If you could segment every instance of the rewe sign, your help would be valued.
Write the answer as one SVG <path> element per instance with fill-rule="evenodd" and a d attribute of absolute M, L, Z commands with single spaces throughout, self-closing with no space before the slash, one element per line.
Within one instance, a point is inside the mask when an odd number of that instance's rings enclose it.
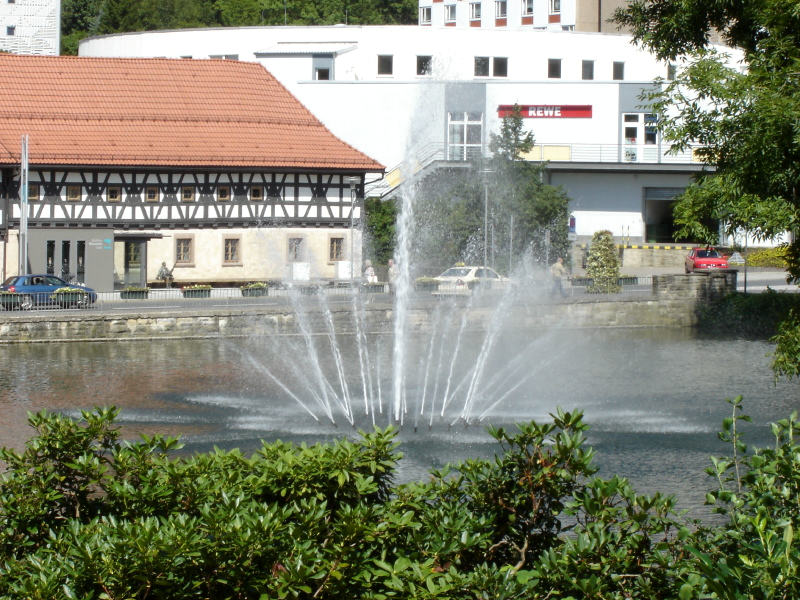
<path fill-rule="evenodd" d="M 520 115 L 524 118 L 592 118 L 592 105 L 519 105 Z M 502 118 L 513 116 L 515 105 L 500 105 L 498 108 L 498 116 Z"/>

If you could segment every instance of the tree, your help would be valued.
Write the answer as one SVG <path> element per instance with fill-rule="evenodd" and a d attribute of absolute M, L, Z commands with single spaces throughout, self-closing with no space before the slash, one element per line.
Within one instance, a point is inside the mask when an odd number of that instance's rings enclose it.
<path fill-rule="evenodd" d="M 385 264 L 393 257 L 396 241 L 397 204 L 394 199 L 384 200 L 380 198 L 367 198 L 365 202 L 365 237 L 366 255 L 379 264 Z"/>
<path fill-rule="evenodd" d="M 492 194 L 499 206 L 497 222 L 508 245 L 511 255 L 529 254 L 538 262 L 547 264 L 550 257 L 557 255 L 567 256 L 570 243 L 568 239 L 569 198 L 562 190 L 544 183 L 545 163 L 532 163 L 524 157 L 533 149 L 535 142 L 533 131 L 525 132 L 524 122 L 519 105 L 514 105 L 510 114 L 503 118 L 499 134 L 490 133 L 489 149 L 493 152 L 491 168 L 494 173 L 493 178 Z"/>
<path fill-rule="evenodd" d="M 707 223 L 722 220 L 728 233 L 741 229 L 764 239 L 785 231 L 797 232 L 800 221 L 800 138 L 797 125 L 800 115 L 800 14 L 795 0 L 749 0 L 715 3 L 698 0 L 637 0 L 615 13 L 615 21 L 630 28 L 636 43 L 669 61 L 687 53 L 687 65 L 673 83 L 644 95 L 653 101 L 665 139 L 680 149 L 694 143 L 702 145 L 696 152 L 717 170 L 689 187 L 676 206 L 676 220 L 682 227 L 681 233 L 694 232 L 713 244 L 717 235 Z M 780 332 L 774 365 L 777 374 L 793 375 L 800 372 L 800 358 L 795 351 L 800 335 L 800 320 L 794 312 Z M 711 32 L 716 30 L 729 45 L 744 51 L 743 70 L 725 66 L 723 56 L 709 47 Z M 786 249 L 789 279 L 800 282 L 800 237 L 795 236 Z"/>
<path fill-rule="evenodd" d="M 77 42 L 90 35 L 166 29 L 175 29 L 218 26 L 291 25 L 331 25 L 340 23 L 377 25 L 382 24 L 415 24 L 417 16 L 417 3 L 412 0 L 381 0 L 377 2 L 366 0 L 327 0 L 316 2 L 308 0 L 77 0 L 65 0 L 65 15 L 62 19 L 62 53 L 77 54 Z"/>
<path fill-rule="evenodd" d="M 745 0 L 734 3 L 711 3 L 700 0 L 637 0 L 615 13 L 616 22 L 631 28 L 635 42 L 667 61 L 687 54 L 685 66 L 672 83 L 644 94 L 659 116 L 659 125 L 666 139 L 678 150 L 697 144 L 696 153 L 717 170 L 690 186 L 677 205 L 676 220 L 682 227 L 680 234 L 694 233 L 713 243 L 718 232 L 707 224 L 722 219 L 728 233 L 743 229 L 758 237 L 768 238 L 787 230 L 795 230 L 800 217 L 800 144 L 796 123 L 800 112 L 800 97 L 796 92 L 800 81 L 800 12 L 793 0 Z M 716 30 L 729 45 L 742 49 L 746 70 L 725 65 L 725 56 L 709 46 L 711 32 Z M 792 242 L 789 252 L 795 259 L 790 265 L 790 274 L 796 281 L 800 275 L 800 241 Z"/>

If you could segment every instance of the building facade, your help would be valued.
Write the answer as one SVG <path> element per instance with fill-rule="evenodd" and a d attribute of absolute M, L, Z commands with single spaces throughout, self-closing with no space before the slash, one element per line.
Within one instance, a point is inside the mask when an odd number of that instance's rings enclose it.
<path fill-rule="evenodd" d="M 655 117 L 639 95 L 674 76 L 680 65 L 661 62 L 632 45 L 630 35 L 491 28 L 433 28 L 413 26 L 334 26 L 330 27 L 261 27 L 130 33 L 88 39 L 81 42 L 80 53 L 87 56 L 162 56 L 198 59 L 221 58 L 260 62 L 307 106 L 333 133 L 389 167 L 386 178 L 366 191 L 372 195 L 390 194 L 414 173 L 446 163 L 462 162 L 486 153 L 491 133 L 499 132 L 503 117 L 514 104 L 522 106 L 526 127 L 535 135 L 536 145 L 528 160 L 547 161 L 549 183 L 562 186 L 571 198 L 577 242 L 587 241 L 600 228 L 632 243 L 672 241 L 671 200 L 706 166 L 696 160 L 693 150 L 671 155 L 655 127 Z M 731 51 L 731 64 L 736 66 L 737 54 Z"/>
<path fill-rule="evenodd" d="M 59 54 L 60 40 L 60 13 L 61 5 L 60 0 L 3 0 L 0 4 L 0 50 L 9 53 L 35 55 L 49 55 L 54 56 Z"/>
<path fill-rule="evenodd" d="M 335 137 L 259 64 L 227 61 L 132 60 L 0 55 L 0 101 L 6 109 L 0 115 L 0 224 L 3 278 L 18 272 L 20 230 L 23 211 L 28 215 L 28 271 L 72 277 L 100 291 L 153 282 L 162 262 L 172 269 L 177 284 L 206 283 L 222 285 L 269 280 L 304 281 L 350 279 L 352 265 L 360 265 L 361 236 L 359 228 L 364 185 L 382 177 L 383 166 Z M 21 194 L 21 139 L 28 137 L 27 194 Z"/>
<path fill-rule="evenodd" d="M 618 31 L 616 25 L 610 22 L 615 10 L 629 4 L 626 0 L 425 0 L 419 0 L 419 24 L 424 27 L 480 28 L 484 29 L 556 31 L 572 31 L 614 33 Z"/>

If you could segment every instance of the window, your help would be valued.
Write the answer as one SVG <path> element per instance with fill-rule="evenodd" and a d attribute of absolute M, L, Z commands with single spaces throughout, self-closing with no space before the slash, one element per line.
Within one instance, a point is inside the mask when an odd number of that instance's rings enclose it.
<path fill-rule="evenodd" d="M 474 73 L 476 77 L 489 77 L 489 57 L 475 57 L 475 66 Z"/>
<path fill-rule="evenodd" d="M 582 80 L 594 80 L 594 61 L 590 60 L 582 60 Z"/>
<path fill-rule="evenodd" d="M 193 250 L 193 238 L 187 237 L 180 238 L 176 238 L 175 255 L 175 264 L 178 265 L 187 266 L 194 263 Z"/>
<path fill-rule="evenodd" d="M 624 70 L 625 62 L 613 62 L 613 80 L 624 80 Z"/>
<path fill-rule="evenodd" d="M 80 201 L 81 197 L 81 191 L 79 186 L 67 186 L 67 201 Z"/>
<path fill-rule="evenodd" d="M 181 196 L 182 202 L 193 202 L 195 198 L 195 191 L 194 187 L 186 186 L 182 188 Z"/>
<path fill-rule="evenodd" d="M 493 77 L 507 77 L 508 73 L 508 57 L 493 57 Z"/>
<path fill-rule="evenodd" d="M 302 261 L 304 253 L 303 238 L 288 238 L 288 257 L 289 261 Z"/>
<path fill-rule="evenodd" d="M 378 75 L 393 75 L 393 55 L 378 55 Z"/>
<path fill-rule="evenodd" d="M 482 154 L 482 130 L 483 112 L 448 112 L 448 160 L 469 160 Z"/>
<path fill-rule="evenodd" d="M 237 264 L 235 265 L 241 264 L 240 257 L 240 238 L 226 238 L 224 241 L 224 250 L 223 263 L 228 265 Z"/>
<path fill-rule="evenodd" d="M 561 12 L 561 0 L 550 0 L 549 10 L 550 14 L 557 14 Z"/>
<path fill-rule="evenodd" d="M 417 56 L 417 75 L 431 75 L 431 68 L 432 56 Z"/>
<path fill-rule="evenodd" d="M 476 21 L 477 20 L 481 20 L 481 4 L 476 2 L 474 3 L 470 3 L 470 20 Z"/>
<path fill-rule="evenodd" d="M 217 191 L 217 195 L 218 201 L 230 201 L 230 188 L 227 186 L 219 186 Z"/>
<path fill-rule="evenodd" d="M 533 0 L 522 0 L 522 15 L 527 16 L 533 15 Z"/>
<path fill-rule="evenodd" d="M 655 145 L 657 142 L 657 116 L 653 113 L 648 113 L 644 115 L 644 143 L 648 145 Z"/>
<path fill-rule="evenodd" d="M 250 190 L 250 201 L 263 201 L 263 186 L 252 186 Z"/>
<path fill-rule="evenodd" d="M 329 261 L 331 262 L 340 261 L 344 260 L 344 237 L 334 237 L 330 238 L 329 247 Z"/>
<path fill-rule="evenodd" d="M 152 187 L 147 187 L 145 195 L 147 202 L 159 202 L 159 192 L 158 188 Z"/>
<path fill-rule="evenodd" d="M 419 24 L 431 24 L 431 7 L 420 7 L 419 12 Z"/>
<path fill-rule="evenodd" d="M 316 81 L 329 81 L 334 79 L 334 58 L 332 54 L 314 54 L 312 57 L 312 78 Z"/>
<path fill-rule="evenodd" d="M 562 59 L 548 59 L 548 78 L 561 78 L 561 67 Z"/>
<path fill-rule="evenodd" d="M 7 36 L 15 36 L 15 26 L 7 26 Z"/>
<path fill-rule="evenodd" d="M 667 69 L 667 80 L 671 81 L 675 79 L 677 74 L 677 65 L 672 63 L 669 63 Z"/>
<path fill-rule="evenodd" d="M 497 0 L 495 3 L 495 14 L 496 18 L 507 18 L 507 0 Z"/>
<path fill-rule="evenodd" d="M 456 19 L 456 7 L 455 3 L 450 5 L 445 5 L 444 10 L 445 8 L 444 18 L 445 22 L 454 22 Z"/>
<path fill-rule="evenodd" d="M 39 185 L 33 184 L 34 185 L 29 184 L 28 189 L 28 201 L 39 201 Z"/>
<path fill-rule="evenodd" d="M 117 187 L 109 187 L 107 190 L 107 202 L 117 202 L 121 201 L 121 188 Z"/>

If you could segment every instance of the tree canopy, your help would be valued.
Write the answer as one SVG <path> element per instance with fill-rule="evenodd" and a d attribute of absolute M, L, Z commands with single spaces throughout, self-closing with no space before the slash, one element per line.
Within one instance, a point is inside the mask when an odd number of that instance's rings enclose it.
<path fill-rule="evenodd" d="M 682 228 L 679 234 L 691 234 L 712 243 L 717 239 L 716 223 L 723 223 L 727 234 L 743 231 L 759 238 L 769 238 L 788 230 L 793 235 L 785 250 L 790 281 L 800 281 L 800 238 L 797 234 L 800 221 L 800 4 L 795 0 L 747 0 L 708 2 L 701 0 L 636 0 L 614 14 L 617 22 L 630 28 L 636 43 L 670 61 L 686 53 L 686 64 L 676 79 L 664 88 L 645 94 L 661 117 L 659 124 L 667 141 L 674 142 L 677 148 L 699 143 L 696 153 L 717 170 L 692 184 L 676 205 L 675 220 Z M 773 366 L 779 375 L 796 376 L 800 373 L 800 314 L 793 310 L 779 333 Z M 743 51 L 743 63 L 736 68 L 724 65 L 724 56 L 709 43 L 714 31 L 729 45 Z"/>
<path fill-rule="evenodd" d="M 410 0 L 325 0 L 321 1 L 301 0 L 63 0 L 62 5 L 62 54 L 77 54 L 78 44 L 81 39 L 92 35 L 154 30 L 230 26 L 286 25 L 330 25 L 342 23 L 364 25 L 395 24 L 415 24 L 417 19 L 417 2 Z"/>
<path fill-rule="evenodd" d="M 685 60 L 675 80 L 643 96 L 654 104 L 665 139 L 681 150 L 693 144 L 696 154 L 717 170 L 692 184 L 677 205 L 676 220 L 683 228 L 680 234 L 692 234 L 714 243 L 718 234 L 715 222 L 723 221 L 727 233 L 744 230 L 759 238 L 770 238 L 784 231 L 795 231 L 800 214 L 800 7 L 795 0 L 750 0 L 711 2 L 700 0 L 637 0 L 616 12 L 615 21 L 630 28 L 635 42 L 665 60 Z M 743 63 L 736 66 L 725 65 L 727 57 L 709 42 L 714 32 L 729 45 L 743 51 Z M 789 248 L 791 276 L 800 278 L 800 242 L 793 242 Z"/>
<path fill-rule="evenodd" d="M 522 257 L 544 265 L 555 255 L 567 256 L 568 240 L 569 198 L 562 189 L 546 184 L 543 176 L 546 164 L 527 161 L 523 156 L 532 149 L 535 140 L 532 132 L 525 132 L 519 106 L 510 115 L 504 118 L 499 133 L 490 133 L 489 149 L 494 153 L 490 159 L 477 158 L 470 163 L 447 169 L 438 169 L 435 174 L 422 180 L 417 187 L 414 199 L 414 219 L 416 230 L 413 243 L 415 262 L 425 266 L 447 267 L 456 262 L 482 264 L 485 246 L 490 265 L 507 274 Z"/>

